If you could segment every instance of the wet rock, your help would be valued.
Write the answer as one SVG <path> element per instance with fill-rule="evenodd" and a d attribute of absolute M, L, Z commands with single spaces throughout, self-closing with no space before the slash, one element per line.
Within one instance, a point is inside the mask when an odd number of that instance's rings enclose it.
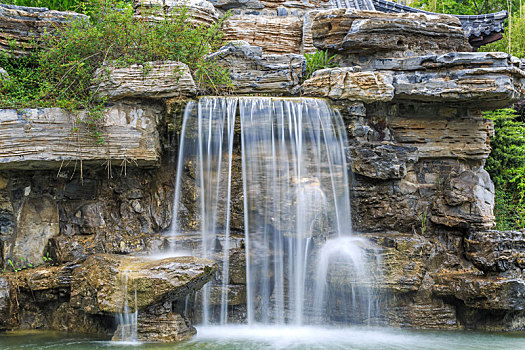
<path fill-rule="evenodd" d="M 296 17 L 276 17 L 260 15 L 245 15 L 241 16 L 233 16 L 227 19 L 223 25 L 224 41 L 230 41 L 243 40 L 252 45 L 261 47 L 264 53 L 269 54 L 283 54 L 290 53 L 299 54 L 300 50 L 303 24 L 302 20 Z"/>
<path fill-rule="evenodd" d="M 188 319 L 181 315 L 181 314 L 170 311 L 166 312 L 160 312 L 155 308 L 150 308 L 144 312 L 140 312 L 138 318 L 138 326 L 137 333 L 138 339 L 144 341 L 167 342 L 179 342 L 188 340 L 196 334 L 196 330 L 191 324 Z"/>
<path fill-rule="evenodd" d="M 17 326 L 19 322 L 17 293 L 16 287 L 11 280 L 6 277 L 2 276 L 0 279 L 0 329 L 3 330 L 7 329 L 11 329 Z"/>
<path fill-rule="evenodd" d="M 476 170 L 468 170 L 463 172 L 457 177 L 452 178 L 445 186 L 443 196 L 436 198 L 433 204 L 431 219 L 434 223 L 440 224 L 451 227 L 457 227 L 468 228 L 472 227 L 485 228 L 491 228 L 494 224 L 494 216 L 493 212 L 494 202 L 494 185 L 489 175 L 485 170 L 480 168 Z"/>
<path fill-rule="evenodd" d="M 21 56 L 26 55 L 38 48 L 38 44 L 39 40 L 44 33 L 49 33 L 66 24 L 76 20 L 88 20 L 88 16 L 69 11 L 65 12 L 50 10 L 46 8 L 30 7 L 0 4 L 0 51 L 7 52 L 16 56 Z M 10 48 L 12 40 L 16 43 L 15 48 Z"/>
<path fill-rule="evenodd" d="M 217 52 L 209 56 L 209 59 L 214 60 L 219 64 L 229 69 L 232 82 L 236 93 L 271 93 L 278 94 L 294 92 L 298 86 L 306 66 L 304 56 L 291 54 L 279 55 L 268 55 L 263 53 L 260 47 L 250 45 L 245 42 L 237 42 L 223 47 Z"/>
<path fill-rule="evenodd" d="M 372 144 L 360 143 L 349 147 L 348 153 L 351 166 L 353 172 L 367 177 L 380 179 L 384 180 L 389 179 L 400 179 L 406 176 L 407 172 L 407 163 L 416 163 L 418 160 L 417 147 L 406 147 L 387 144 L 376 145 Z"/>
<path fill-rule="evenodd" d="M 79 265 L 69 264 L 70 265 L 52 266 L 43 266 L 38 268 L 22 270 L 11 276 L 17 281 L 17 287 L 30 291 L 38 291 L 65 288 L 70 288 L 73 269 Z"/>
<path fill-rule="evenodd" d="M 21 264 L 27 266 L 27 264 L 37 265 L 42 263 L 44 254 L 49 240 L 53 237 L 59 235 L 59 214 L 56 202 L 50 196 L 43 196 L 38 198 L 27 198 L 24 202 L 19 214 L 17 224 L 16 235 L 10 255 L 11 260 L 17 265 Z"/>
<path fill-rule="evenodd" d="M 133 161 L 134 165 L 150 167 L 158 165 L 160 158 L 160 142 L 157 128 L 160 114 L 162 110 L 160 106 L 146 103 L 138 104 L 125 102 L 113 104 L 106 109 L 104 115 L 104 125 L 101 129 L 101 136 L 104 140 L 104 148 L 97 144 L 89 134 L 89 130 L 83 126 L 79 126 L 78 134 L 72 132 L 73 125 L 71 121 L 75 119 L 69 112 L 56 108 L 28 109 L 23 110 L 5 109 L 0 109 L 0 129 L 4 130 L 0 135 L 0 142 L 3 146 L 0 150 L 0 168 L 7 169 L 38 169 L 80 166 L 79 162 L 83 161 L 83 165 L 107 163 L 108 159 L 119 162 Z"/>
<path fill-rule="evenodd" d="M 147 62 L 143 64 L 137 64 L 122 68 L 110 66 L 104 66 L 98 69 L 95 73 L 95 77 L 96 85 L 92 87 L 98 94 L 111 100 L 118 100 L 124 98 L 143 98 L 158 99 L 191 96 L 195 94 L 197 90 L 196 86 L 190 71 L 187 65 L 179 62 L 169 61 L 162 62 Z"/>
<path fill-rule="evenodd" d="M 307 79 L 303 84 L 303 91 L 306 96 L 328 97 L 334 99 L 344 99 L 354 101 L 361 101 L 366 103 L 377 102 L 386 102 L 392 100 L 394 93 L 394 88 L 392 85 L 392 77 L 389 73 L 363 72 L 359 72 L 353 67 L 343 67 L 341 68 L 329 68 L 316 71 L 311 78 Z"/>
<path fill-rule="evenodd" d="M 100 203 L 88 203 L 79 208 L 74 215 L 72 222 L 80 227 L 78 228 L 82 234 L 90 234 L 94 233 L 105 226 L 106 224 L 103 217 L 102 218 L 103 209 Z"/>
<path fill-rule="evenodd" d="M 228 285 L 224 287 L 219 285 L 214 286 L 210 287 L 210 295 L 208 301 L 209 305 L 221 305 L 223 296 L 223 290 L 226 289 L 225 298 L 229 306 L 233 306 L 246 304 L 246 286 L 242 285 Z"/>
<path fill-rule="evenodd" d="M 440 53 L 459 51 L 467 51 L 471 49 L 464 31 L 459 20 L 455 17 L 450 15 L 430 15 L 419 13 L 389 13 L 348 9 L 335 9 L 320 12 L 315 16 L 312 28 L 313 43 L 315 47 L 323 50 L 327 49 L 341 51 L 348 54 L 364 55 L 386 57 L 398 57 L 413 56 L 417 54 Z"/>
<path fill-rule="evenodd" d="M 128 300 L 133 313 L 135 302 L 135 290 L 137 297 L 137 309 L 141 310 L 149 306 L 169 300 L 181 299 L 193 291 L 200 289 L 205 283 L 209 281 L 216 270 L 216 263 L 210 260 L 192 257 L 169 258 L 161 260 L 148 260 L 144 258 L 103 254 L 90 256 L 79 268 L 74 270 L 71 288 L 71 305 L 92 314 L 101 313 L 119 313 L 122 309 L 124 298 Z M 124 294 L 124 283 L 127 283 L 128 295 Z"/>
<path fill-rule="evenodd" d="M 466 306 L 478 309 L 499 310 L 525 310 L 525 300 L 523 296 L 525 292 L 525 282 L 521 277 L 495 276 L 485 276 L 473 273 L 469 271 L 439 272 L 434 278 L 436 282 L 432 289 L 435 295 L 442 296 L 452 296 L 463 301 Z"/>
<path fill-rule="evenodd" d="M 525 268 L 525 231 L 495 231 L 485 231 L 471 232 L 465 240 L 465 252 L 468 259 L 478 268 L 483 271 L 490 272 L 502 272 Z"/>

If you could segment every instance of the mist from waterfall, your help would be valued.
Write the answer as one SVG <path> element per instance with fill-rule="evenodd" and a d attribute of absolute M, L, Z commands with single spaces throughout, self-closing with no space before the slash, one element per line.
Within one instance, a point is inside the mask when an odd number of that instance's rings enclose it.
<path fill-rule="evenodd" d="M 367 323 L 375 314 L 377 310 L 367 272 L 367 261 L 370 250 L 366 241 L 352 236 L 348 166 L 345 152 L 347 144 L 346 130 L 340 114 L 332 109 L 325 100 L 305 98 L 229 97 L 205 97 L 188 104 L 184 114 L 179 150 L 171 235 L 183 235 L 191 231 L 201 234 L 200 250 L 201 256 L 219 260 L 219 271 L 212 285 L 208 284 L 202 291 L 202 324 L 224 324 L 228 322 L 230 223 L 232 192 L 232 165 L 236 154 L 241 154 L 244 209 L 244 243 L 246 254 L 247 319 L 249 324 L 310 324 L 334 321 Z M 212 312 L 209 302 L 212 293 L 216 296 L 218 290 L 221 299 L 219 312 Z"/>

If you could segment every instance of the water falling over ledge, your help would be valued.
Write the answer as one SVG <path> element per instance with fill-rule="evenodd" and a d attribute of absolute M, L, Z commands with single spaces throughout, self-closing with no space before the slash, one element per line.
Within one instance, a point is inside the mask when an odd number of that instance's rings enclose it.
<path fill-rule="evenodd" d="M 327 312 L 330 308 L 342 308 L 340 300 L 334 304 L 333 296 L 342 300 L 348 315 L 338 321 L 365 323 L 376 313 L 368 275 L 363 240 L 352 236 L 351 210 L 348 168 L 345 151 L 347 144 L 346 132 L 341 115 L 324 100 L 308 98 L 230 97 L 204 97 L 189 103 L 184 114 L 177 168 L 173 222 L 169 235 L 176 237 L 196 232 L 200 234 L 199 254 L 203 257 L 214 258 L 221 263 L 220 270 L 213 284 L 202 289 L 202 324 L 226 324 L 229 319 L 228 295 L 230 287 L 229 255 L 232 239 L 230 225 L 232 210 L 232 200 L 242 195 L 244 220 L 244 245 L 246 256 L 246 316 L 248 324 L 301 324 L 327 323 L 331 317 Z M 334 279 L 337 264 L 354 271 L 349 286 L 333 287 L 340 283 Z M 210 297 L 216 299 L 220 292 L 220 307 L 213 309 L 210 305 Z M 242 172 L 242 193 L 234 181 Z M 241 168 L 236 167 L 236 159 L 241 156 Z"/>

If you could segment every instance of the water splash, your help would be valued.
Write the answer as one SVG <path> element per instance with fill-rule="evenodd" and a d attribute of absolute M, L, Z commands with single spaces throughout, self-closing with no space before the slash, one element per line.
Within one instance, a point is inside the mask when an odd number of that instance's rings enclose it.
<path fill-rule="evenodd" d="M 121 278 L 121 288 L 123 297 L 122 300 L 122 311 L 117 314 L 117 325 L 118 323 L 117 331 L 113 339 L 124 342 L 138 342 L 137 334 L 138 328 L 138 319 L 137 296 L 136 290 L 134 290 L 134 306 L 132 312 L 129 306 L 129 299 L 128 290 L 129 278 L 127 273 L 123 270 Z"/>

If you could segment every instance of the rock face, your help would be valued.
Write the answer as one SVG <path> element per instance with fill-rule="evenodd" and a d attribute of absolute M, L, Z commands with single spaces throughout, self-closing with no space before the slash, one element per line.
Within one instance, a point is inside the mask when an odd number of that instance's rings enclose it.
<path fill-rule="evenodd" d="M 159 106 L 151 104 L 124 103 L 116 104 L 106 109 L 104 117 L 104 126 L 101 130 L 104 146 L 100 146 L 93 137 L 89 136 L 89 130 L 81 125 L 76 124 L 77 116 L 56 108 L 15 110 L 9 109 L 0 109 L 0 127 L 3 131 L 0 135 L 0 142 L 3 146 L 0 151 L 0 168 L 34 168 L 59 168 L 65 162 L 103 163 L 109 159 L 116 161 L 133 161 L 140 165 L 151 166 L 157 165 L 160 159 L 160 146 L 157 128 L 159 113 L 163 110 Z"/>
<path fill-rule="evenodd" d="M 108 66 L 101 67 L 95 73 L 95 81 L 98 83 L 93 88 L 98 94 L 111 100 L 118 100 L 124 98 L 134 98 L 157 99 L 177 97 L 183 97 L 195 95 L 197 89 L 194 81 L 188 66 L 182 63 L 169 61 L 167 62 L 149 62 L 139 65 L 134 65 L 124 68 L 119 68 Z"/>
<path fill-rule="evenodd" d="M 225 21 L 223 26 L 224 38 L 227 41 L 243 40 L 252 45 L 262 47 L 264 53 L 272 54 L 295 53 L 299 53 L 300 49 L 302 34 L 302 20 L 296 17 L 277 17 L 254 15 L 245 15 L 243 16 L 232 16 Z"/>
<path fill-rule="evenodd" d="M 342 51 L 346 54 L 374 57 L 399 57 L 432 53 L 436 54 L 454 51 L 471 51 L 468 41 L 459 21 L 456 17 L 448 15 L 428 15 L 420 13 L 406 13 L 402 14 L 340 9 L 320 11 L 314 18 L 312 28 L 313 45 L 319 49 L 326 50 Z"/>
<path fill-rule="evenodd" d="M 206 0 L 191 0 L 187 1 L 175 0 L 134 0 L 135 13 L 139 16 L 144 15 L 151 19 L 151 14 L 160 16 L 159 18 L 153 17 L 153 20 L 163 20 L 162 16 L 169 16 L 171 12 L 178 11 L 181 7 L 185 6 L 188 12 L 189 19 L 193 25 L 210 26 L 216 24 L 220 16 L 218 12 L 212 4 L 212 3 Z"/>
<path fill-rule="evenodd" d="M 232 82 L 236 93 L 271 93 L 275 94 L 290 93 L 294 92 L 298 89 L 300 81 L 306 66 L 305 60 L 303 56 L 294 54 L 274 55 L 265 55 L 260 47 L 250 45 L 245 42 L 237 42 L 222 48 L 217 52 L 208 57 L 219 64 L 229 69 Z"/>
<path fill-rule="evenodd" d="M 39 8 L 0 4 L 0 51 L 11 53 L 17 56 L 25 55 L 37 48 L 39 40 L 44 33 L 53 31 L 57 26 L 61 26 L 74 20 L 88 20 L 88 17 L 74 12 L 67 12 L 53 11 L 46 8 Z M 17 44 L 11 49 L 9 42 L 13 41 Z"/>
<path fill-rule="evenodd" d="M 333 99 L 344 99 L 354 101 L 361 101 L 367 103 L 378 101 L 384 102 L 392 100 L 394 93 L 391 75 L 372 72 L 355 72 L 355 68 L 350 67 L 342 68 L 330 68 L 317 71 L 312 77 L 304 82 L 303 87 L 303 91 L 305 95 L 310 96 L 329 97 Z"/>
<path fill-rule="evenodd" d="M 131 311 L 144 309 L 149 306 L 161 303 L 166 300 L 175 300 L 183 298 L 193 291 L 199 290 L 204 284 L 210 280 L 217 267 L 215 262 L 209 260 L 192 257 L 169 258 L 161 260 L 148 261 L 140 258 L 115 255 L 93 255 L 80 267 L 73 272 L 71 290 L 71 305 L 92 314 L 121 312 L 125 301 L 127 301 Z M 134 307 L 134 290 L 137 294 L 137 303 Z M 127 284 L 127 288 L 123 288 L 123 284 Z"/>

